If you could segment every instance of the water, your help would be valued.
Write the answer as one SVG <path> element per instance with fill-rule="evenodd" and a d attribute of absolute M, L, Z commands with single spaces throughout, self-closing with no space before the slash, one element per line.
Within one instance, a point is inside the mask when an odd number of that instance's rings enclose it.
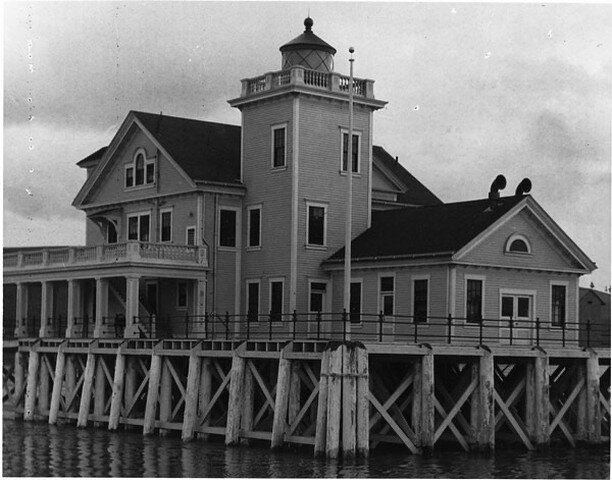
<path fill-rule="evenodd" d="M 439 452 L 430 457 L 416 456 L 397 449 L 379 449 L 366 461 L 345 462 L 313 459 L 311 448 L 273 452 L 263 447 L 226 447 L 221 443 L 197 441 L 185 444 L 178 437 L 144 437 L 136 431 L 109 432 L 103 429 L 78 429 L 72 425 L 52 426 L 42 423 L 29 423 L 3 420 L 3 476 L 14 476 L 159 477 L 322 477 L 431 478 L 610 478 L 609 448 L 585 449 L 552 448 L 546 453 L 502 450 L 491 456 L 484 456 L 459 452 Z"/>

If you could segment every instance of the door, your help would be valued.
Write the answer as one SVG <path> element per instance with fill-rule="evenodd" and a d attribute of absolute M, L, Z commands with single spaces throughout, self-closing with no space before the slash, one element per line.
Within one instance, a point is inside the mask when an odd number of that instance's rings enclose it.
<path fill-rule="evenodd" d="M 500 343 L 508 344 L 525 345 L 531 344 L 533 323 L 533 296 L 520 294 L 509 294 L 503 293 L 501 296 L 501 302 Z M 510 320 L 512 320 L 512 328 L 510 328 Z M 512 341 L 509 339 L 512 335 Z"/>
<path fill-rule="evenodd" d="M 325 315 L 327 308 L 327 283 L 323 282 L 310 282 L 309 310 L 308 333 L 309 338 L 316 338 L 323 335 L 330 330 L 329 322 Z"/>

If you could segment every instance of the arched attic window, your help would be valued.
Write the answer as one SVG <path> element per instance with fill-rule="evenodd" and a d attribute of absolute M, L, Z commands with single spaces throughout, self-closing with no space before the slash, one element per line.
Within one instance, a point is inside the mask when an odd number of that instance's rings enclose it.
<path fill-rule="evenodd" d="M 134 154 L 131 163 L 125 164 L 125 187 L 127 188 L 151 185 L 155 184 L 155 167 L 156 159 L 155 157 L 147 158 L 145 148 L 138 148 Z"/>
<path fill-rule="evenodd" d="M 508 253 L 531 254 L 531 248 L 530 244 L 528 240 L 525 236 L 518 234 L 514 234 L 508 238 L 506 243 L 505 250 Z"/>

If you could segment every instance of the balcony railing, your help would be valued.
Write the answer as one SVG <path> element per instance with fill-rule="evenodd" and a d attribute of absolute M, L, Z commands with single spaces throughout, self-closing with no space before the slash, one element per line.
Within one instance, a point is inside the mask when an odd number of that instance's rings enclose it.
<path fill-rule="evenodd" d="M 289 85 L 296 86 L 304 86 L 319 90 L 348 94 L 350 87 L 350 77 L 333 72 L 323 72 L 306 69 L 301 66 L 294 66 L 291 69 L 268 73 L 254 78 L 242 80 L 242 90 L 241 97 L 245 97 L 264 92 L 279 89 Z M 353 78 L 353 92 L 355 96 L 371 99 L 374 99 L 373 85 L 373 80 Z"/>
<path fill-rule="evenodd" d="M 144 263 L 185 264 L 208 266 L 207 246 L 198 246 L 166 244 L 132 241 L 128 242 L 96 246 L 59 248 L 46 248 L 34 251 L 20 251 L 3 254 L 3 264 L 5 272 L 16 271 L 24 269 L 37 269 L 47 267 L 51 267 L 94 264 L 111 264 L 123 261 Z"/>

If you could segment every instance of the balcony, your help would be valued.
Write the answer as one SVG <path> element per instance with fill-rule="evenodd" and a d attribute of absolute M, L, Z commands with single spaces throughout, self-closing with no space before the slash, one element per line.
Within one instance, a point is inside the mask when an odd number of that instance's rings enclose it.
<path fill-rule="evenodd" d="M 126 262 L 131 263 L 158 265 L 171 265 L 178 266 L 182 265 L 208 267 L 208 254 L 206 246 L 177 245 L 134 241 L 104 245 L 80 247 L 55 248 L 51 247 L 38 250 L 27 250 L 8 253 L 4 253 L 3 258 L 4 273 L 19 272 L 52 268 L 64 268 L 109 265 Z"/>
<path fill-rule="evenodd" d="M 329 73 L 306 69 L 300 66 L 295 66 L 290 69 L 267 73 L 258 77 L 242 80 L 242 90 L 240 99 L 231 102 L 238 102 L 242 98 L 295 86 L 341 94 L 349 94 L 350 77 L 333 72 Z M 353 78 L 353 93 L 355 97 L 365 99 L 374 100 L 373 80 Z"/>

